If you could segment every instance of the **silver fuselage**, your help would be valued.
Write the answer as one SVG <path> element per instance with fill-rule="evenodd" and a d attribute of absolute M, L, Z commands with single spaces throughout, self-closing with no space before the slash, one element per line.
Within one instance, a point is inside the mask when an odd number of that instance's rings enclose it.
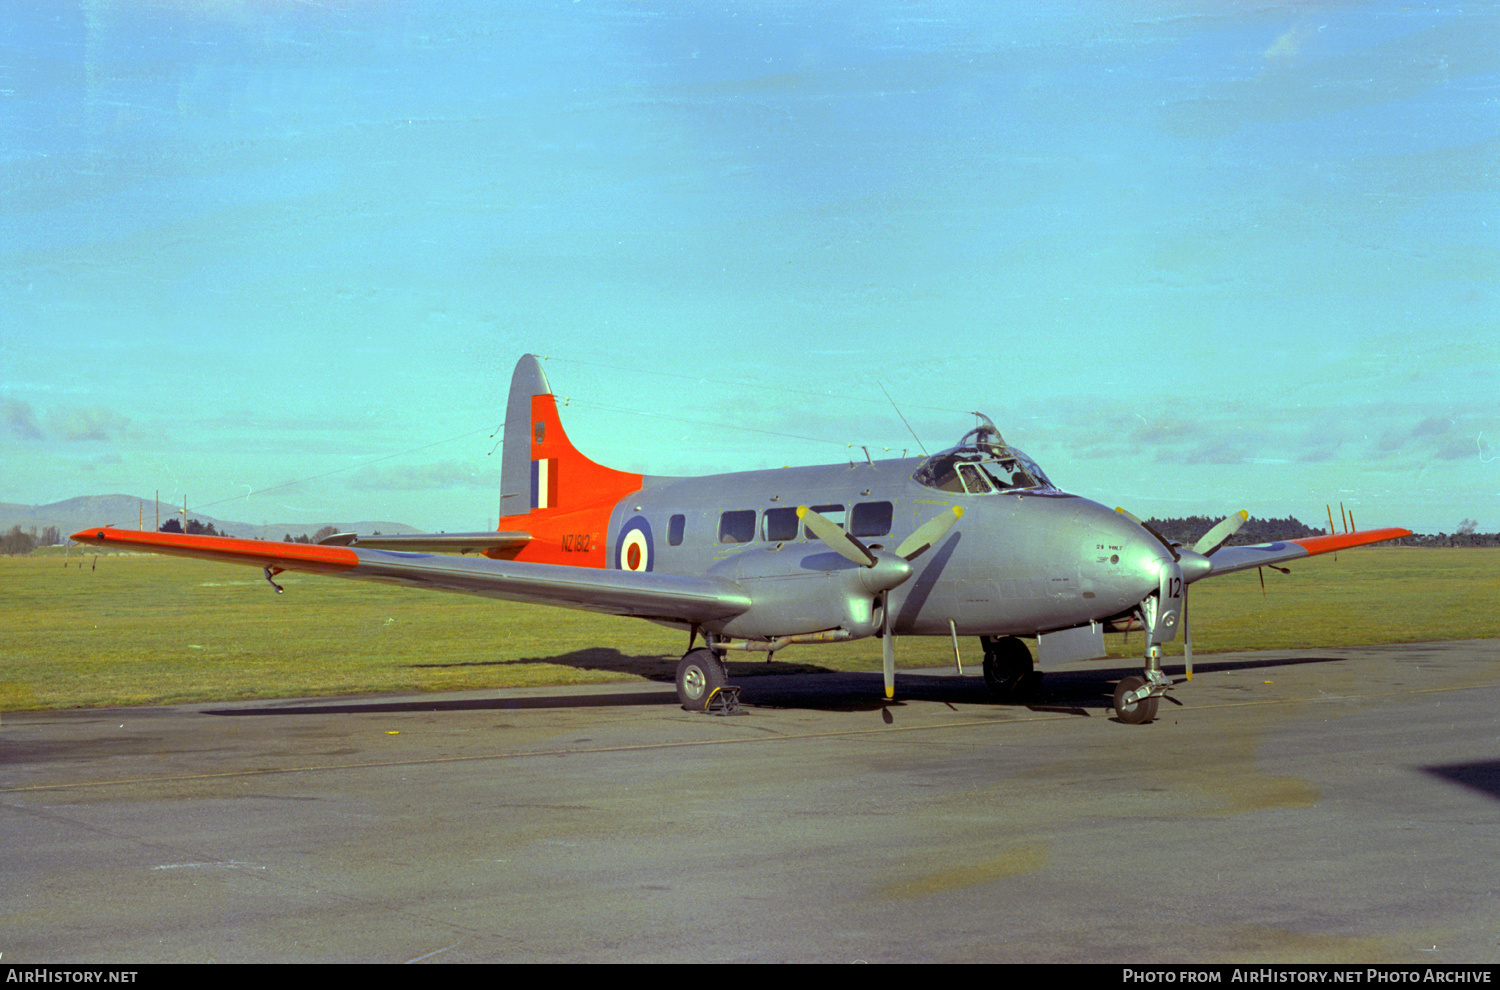
<path fill-rule="evenodd" d="M 974 494 L 933 489 L 913 479 L 925 457 L 874 462 L 750 471 L 697 478 L 647 478 L 643 489 L 615 507 L 609 530 L 618 535 L 632 518 L 644 518 L 655 537 L 650 569 L 664 573 L 723 577 L 748 589 L 756 606 L 712 631 L 728 636 L 760 639 L 841 629 L 858 638 L 879 629 L 878 598 L 860 586 L 858 569 L 800 526 L 793 537 L 777 539 L 769 513 L 804 506 L 842 506 L 845 515 L 837 521 L 854 523 L 856 505 L 875 503 L 874 518 L 889 514 L 885 533 L 852 533 L 873 549 L 892 549 L 921 524 L 956 505 L 964 510 L 961 519 L 933 547 L 911 561 L 912 575 L 889 592 L 893 632 L 898 635 L 1029 635 L 1082 625 L 1130 611 L 1159 586 L 1162 567 L 1172 559 L 1166 548 L 1137 524 L 1103 505 L 1048 487 Z M 753 536 L 745 540 L 744 514 L 754 512 Z"/>

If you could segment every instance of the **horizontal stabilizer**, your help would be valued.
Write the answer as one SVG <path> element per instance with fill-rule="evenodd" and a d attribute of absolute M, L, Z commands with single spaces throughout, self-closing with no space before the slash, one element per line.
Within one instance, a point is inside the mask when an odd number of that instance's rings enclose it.
<path fill-rule="evenodd" d="M 353 547 L 414 552 L 470 553 L 519 548 L 531 540 L 530 534 L 517 531 L 487 531 L 489 532 L 360 536 L 353 533 L 335 534 L 319 541 L 319 545 Z"/>

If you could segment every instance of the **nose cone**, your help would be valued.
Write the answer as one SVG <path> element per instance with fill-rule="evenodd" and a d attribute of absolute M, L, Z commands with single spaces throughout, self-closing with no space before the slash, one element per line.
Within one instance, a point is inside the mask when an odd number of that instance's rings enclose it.
<path fill-rule="evenodd" d="M 875 594 L 892 589 L 909 579 L 913 570 L 912 564 L 903 558 L 883 550 L 871 551 L 877 561 L 871 566 L 858 568 L 859 583 L 869 594 Z"/>
<path fill-rule="evenodd" d="M 1213 570 L 1213 564 L 1207 556 L 1190 549 L 1181 549 L 1179 563 L 1182 570 L 1184 581 L 1190 584 L 1208 575 Z"/>

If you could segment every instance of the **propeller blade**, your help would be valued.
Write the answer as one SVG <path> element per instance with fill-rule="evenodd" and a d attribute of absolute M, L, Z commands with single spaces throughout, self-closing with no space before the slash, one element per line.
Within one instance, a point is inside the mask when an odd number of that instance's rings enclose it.
<path fill-rule="evenodd" d="M 891 631 L 888 607 L 888 592 L 881 592 L 882 621 L 883 665 L 885 695 L 887 699 L 893 699 L 894 695 L 895 661 L 894 652 L 894 638 Z"/>
<path fill-rule="evenodd" d="M 1193 547 L 1194 551 L 1210 556 L 1222 547 L 1224 543 L 1240 529 L 1248 519 L 1248 512 L 1242 510 L 1227 517 L 1207 532 Z"/>
<path fill-rule="evenodd" d="M 806 525 L 808 529 L 830 548 L 852 562 L 865 567 L 873 567 L 877 559 L 871 551 L 839 526 L 807 506 L 802 506 L 797 509 L 797 515 Z"/>
<path fill-rule="evenodd" d="M 883 634 L 883 666 L 885 695 L 887 699 L 892 699 L 894 695 L 895 662 L 893 636 L 887 626 Z"/>
<path fill-rule="evenodd" d="M 896 549 L 896 554 L 910 561 L 924 552 L 940 540 L 962 516 L 963 510 L 961 506 L 952 506 L 950 511 L 944 512 L 927 521 L 904 540 Z"/>
<path fill-rule="evenodd" d="M 1189 621 L 1188 598 L 1188 587 L 1185 583 L 1182 590 L 1182 623 L 1184 639 L 1185 680 L 1191 681 L 1193 676 L 1193 657 L 1191 631 Z"/>
<path fill-rule="evenodd" d="M 1174 561 L 1180 559 L 1179 549 L 1169 541 L 1154 528 L 1138 517 L 1121 507 L 1116 507 L 1115 511 L 1143 528 L 1154 537 L 1172 554 Z"/>

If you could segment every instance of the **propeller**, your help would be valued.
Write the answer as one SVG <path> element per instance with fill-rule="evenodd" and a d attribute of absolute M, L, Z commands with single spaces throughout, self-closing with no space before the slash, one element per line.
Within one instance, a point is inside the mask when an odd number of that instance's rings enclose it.
<path fill-rule="evenodd" d="M 1185 561 L 1181 545 L 1170 542 L 1151 526 L 1123 508 L 1117 507 L 1116 511 L 1135 522 L 1154 536 L 1171 552 L 1175 563 L 1170 567 L 1163 567 L 1158 598 L 1160 611 L 1164 616 L 1168 608 L 1170 587 L 1169 578 L 1175 574 L 1180 592 L 1180 615 L 1183 634 L 1185 678 L 1191 681 L 1193 674 L 1193 657 L 1188 605 L 1188 585 L 1180 565 Z M 1242 510 L 1230 515 L 1208 530 L 1193 546 L 1186 562 L 1191 566 L 1194 562 L 1201 565 L 1228 541 L 1248 521 L 1248 512 Z M 1203 568 L 1201 573 L 1207 573 L 1208 568 Z"/>
<path fill-rule="evenodd" d="M 870 581 L 862 578 L 861 584 L 878 594 L 881 613 L 881 635 L 883 643 L 883 668 L 885 693 L 888 699 L 894 697 L 895 656 L 888 599 L 889 590 L 904 582 L 911 574 L 910 562 L 936 544 L 964 514 L 961 506 L 954 506 L 922 524 L 897 547 L 894 556 L 882 550 L 878 555 L 840 526 L 808 507 L 800 506 L 796 513 L 810 531 L 831 549 L 863 568 L 886 571 L 882 576 L 870 575 Z"/>
<path fill-rule="evenodd" d="M 1240 510 L 1222 520 L 1203 535 L 1192 547 L 1193 551 L 1209 557 L 1224 545 L 1248 520 L 1248 511 Z M 1115 511 L 1139 525 L 1153 536 L 1178 558 L 1180 554 L 1181 545 L 1168 540 L 1152 526 L 1124 508 L 1116 507 Z"/>

